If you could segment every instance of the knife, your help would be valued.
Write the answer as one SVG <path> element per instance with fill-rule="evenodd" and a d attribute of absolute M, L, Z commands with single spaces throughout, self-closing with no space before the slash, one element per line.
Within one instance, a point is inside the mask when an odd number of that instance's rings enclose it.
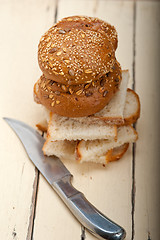
<path fill-rule="evenodd" d="M 17 120 L 8 118 L 3 118 L 15 132 L 21 141 L 29 157 L 41 173 L 51 186 L 57 193 L 67 206 L 80 223 L 87 229 L 95 236 L 99 239 L 116 240 L 122 240 L 125 238 L 126 234 L 125 230 L 121 227 L 109 219 L 97 209 L 87 200 L 83 194 L 72 186 L 71 181 L 72 175 L 60 160 L 60 159 L 54 156 L 50 157 L 43 156 L 42 148 L 45 140 L 36 130 L 22 122 Z"/>

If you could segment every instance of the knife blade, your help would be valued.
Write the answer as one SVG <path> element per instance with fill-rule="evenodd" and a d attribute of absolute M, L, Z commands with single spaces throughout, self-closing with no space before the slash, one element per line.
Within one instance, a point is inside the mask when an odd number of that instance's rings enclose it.
<path fill-rule="evenodd" d="M 120 226 L 109 219 L 97 209 L 87 200 L 83 194 L 72 186 L 71 181 L 72 175 L 64 165 L 59 158 L 54 156 L 50 157 L 44 156 L 42 149 L 45 140 L 36 130 L 24 123 L 20 121 L 13 119 L 7 118 L 3 118 L 15 132 L 21 141 L 29 157 L 44 177 L 64 202 L 73 214 L 82 225 L 86 228 L 95 236 L 99 239 L 116 240 L 122 240 L 125 238 L 126 234 L 125 230 Z"/>

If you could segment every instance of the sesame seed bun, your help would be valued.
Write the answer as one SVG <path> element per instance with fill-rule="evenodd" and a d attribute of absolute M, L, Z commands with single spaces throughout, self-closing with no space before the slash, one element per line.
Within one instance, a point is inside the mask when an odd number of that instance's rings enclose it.
<path fill-rule="evenodd" d="M 71 117 L 79 117 L 88 116 L 93 114 L 101 110 L 110 100 L 114 94 L 119 88 L 119 85 L 121 81 L 122 76 L 121 72 L 121 68 L 117 60 L 110 72 L 104 75 L 99 79 L 88 83 L 76 85 L 66 85 L 58 83 L 55 81 L 48 79 L 43 75 L 41 77 L 35 85 L 34 90 L 35 100 L 39 103 L 43 104 L 46 108 L 55 113 L 62 116 Z"/>
<path fill-rule="evenodd" d="M 38 59 L 39 65 L 46 78 L 50 79 L 59 83 L 64 84 L 76 85 L 84 83 L 88 83 L 89 81 L 98 79 L 105 74 L 111 70 L 115 63 L 115 53 L 116 37 L 116 33 L 112 34 L 111 28 L 107 27 L 107 25 L 104 27 L 102 23 L 92 18 L 87 18 L 87 23 L 86 25 L 93 22 L 93 26 L 87 27 L 81 27 L 81 25 L 85 20 L 75 18 L 74 17 L 75 21 L 68 21 L 68 17 L 60 22 L 49 29 L 43 36 L 40 41 L 38 48 Z"/>

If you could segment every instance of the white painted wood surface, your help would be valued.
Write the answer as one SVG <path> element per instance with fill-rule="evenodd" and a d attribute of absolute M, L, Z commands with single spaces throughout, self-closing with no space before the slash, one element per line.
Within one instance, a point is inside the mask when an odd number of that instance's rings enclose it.
<path fill-rule="evenodd" d="M 141 119 L 138 121 L 137 128 L 140 137 L 136 147 L 135 182 L 136 187 L 135 210 L 135 239 L 151 239 L 155 240 L 160 238 L 160 193 L 159 189 L 160 177 L 160 104 L 160 94 L 159 96 L 160 85 L 160 19 L 159 15 L 160 11 L 160 2 L 138 2 L 136 10 L 136 56 L 135 60 L 136 86 L 136 90 L 141 98 Z"/>
<path fill-rule="evenodd" d="M 34 206 L 35 186 L 36 182 L 35 173 L 35 168 L 29 160 L 20 141 L 11 129 L 7 125 L 1 117 L 11 117 L 22 120 L 33 126 L 37 120 L 37 116 L 40 116 L 40 112 L 38 107 L 33 101 L 33 95 L 32 91 L 35 80 L 39 77 L 40 73 L 37 62 L 37 46 L 40 36 L 53 23 L 53 19 L 55 8 L 53 1 L 29 1 L 25 0 L 9 1 L 11 0 L 4 1 L 0 0 L 0 30 L 1 34 L 0 41 L 0 50 L 1 56 L 0 71 L 1 75 L 0 100 L 0 125 L 1 131 L 0 138 L 0 240 L 8 240 L 12 239 L 19 240 L 28 239 L 30 239 L 32 216 Z"/>
<path fill-rule="evenodd" d="M 33 101 L 32 92 L 33 84 L 41 74 L 37 62 L 37 45 L 41 35 L 53 24 L 57 8 L 57 19 L 67 16 L 79 14 L 99 17 L 115 25 L 119 36 L 119 46 L 117 52 L 117 57 L 123 68 L 130 68 L 130 87 L 135 80 L 136 91 L 139 93 L 142 105 L 142 114 L 137 126 L 140 137 L 135 147 L 135 167 L 131 147 L 121 161 L 112 163 L 105 167 L 92 164 L 77 165 L 69 161 L 65 163 L 74 176 L 73 181 L 74 186 L 83 191 L 88 199 L 105 214 L 125 228 L 127 232 L 127 240 L 132 239 L 136 240 L 149 239 L 149 231 L 151 240 L 157 240 L 160 234 L 159 229 L 159 216 L 158 212 L 160 199 L 158 184 L 159 176 L 159 151 L 158 147 L 159 139 L 159 114 L 158 101 L 159 97 L 157 89 L 160 87 L 158 82 L 160 57 L 159 52 L 159 14 L 160 2 L 146 2 L 95 0 L 61 0 L 57 1 L 11 0 L 4 1 L 0 0 L 0 24 L 1 36 L 0 40 L 1 64 L 0 113 L 1 118 L 5 116 L 16 118 L 26 122 L 33 127 L 42 115 L 42 110 Z M 15 239 L 20 240 L 26 239 L 43 240 L 81 239 L 81 226 L 75 219 L 59 198 L 48 185 L 41 175 L 38 182 L 37 173 L 28 158 L 21 144 L 15 135 L 2 119 L 0 119 L 1 134 L 0 149 L 0 187 L 1 191 L 0 198 L 0 239 L 5 240 Z M 133 195 L 135 204 L 135 212 L 131 213 L 133 209 L 132 197 L 133 169 L 135 170 L 135 183 L 136 191 Z M 86 231 L 86 240 L 96 239 Z M 38 193 L 36 201 L 36 189 Z M 136 55 L 133 54 L 136 49 Z M 34 222 L 31 220 L 35 217 Z"/>

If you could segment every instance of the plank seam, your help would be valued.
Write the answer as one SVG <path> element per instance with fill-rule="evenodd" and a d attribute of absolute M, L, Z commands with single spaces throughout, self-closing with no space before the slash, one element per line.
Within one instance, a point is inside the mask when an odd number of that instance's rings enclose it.
<path fill-rule="evenodd" d="M 85 240 L 86 238 L 85 232 L 85 228 L 82 224 L 81 227 L 81 240 Z"/>
<path fill-rule="evenodd" d="M 134 240 L 135 232 L 135 220 L 134 216 L 135 212 L 135 207 L 136 189 L 135 172 L 135 166 L 136 162 L 135 158 L 136 152 L 136 143 L 133 143 L 132 148 L 132 185 L 131 196 L 132 208 L 131 213 L 132 221 L 131 219 L 132 225 L 131 224 L 132 231 L 131 240 Z M 133 81 L 132 88 L 135 92 L 136 83 L 135 79 L 135 75 L 136 53 L 136 0 L 134 0 L 133 13 L 133 62 L 132 66 L 133 74 Z M 136 130 L 136 124 L 133 124 L 133 126 Z"/>
<path fill-rule="evenodd" d="M 133 19 L 133 62 L 132 66 L 133 74 L 133 79 L 132 88 L 135 92 L 135 86 L 136 88 L 135 83 L 135 67 L 136 51 L 136 0 L 134 0 Z"/>
<path fill-rule="evenodd" d="M 54 19 L 54 23 L 58 22 L 57 21 L 58 11 L 58 6 L 59 0 L 56 0 L 55 5 Z"/>
<path fill-rule="evenodd" d="M 34 206 L 33 219 L 32 229 L 31 234 L 31 238 L 30 239 L 32 240 L 33 239 L 34 227 L 34 222 L 36 213 L 37 201 L 38 198 L 37 198 L 39 186 L 39 171 L 36 167 L 35 171 L 37 171 L 37 183 L 36 187 L 35 200 Z"/>
<path fill-rule="evenodd" d="M 36 209 L 37 195 L 38 190 L 39 178 L 39 172 L 35 166 L 35 174 L 33 186 L 32 200 L 31 201 L 30 212 L 29 223 L 28 227 L 26 240 L 31 240 L 33 235 L 34 224 L 35 214 Z"/>

